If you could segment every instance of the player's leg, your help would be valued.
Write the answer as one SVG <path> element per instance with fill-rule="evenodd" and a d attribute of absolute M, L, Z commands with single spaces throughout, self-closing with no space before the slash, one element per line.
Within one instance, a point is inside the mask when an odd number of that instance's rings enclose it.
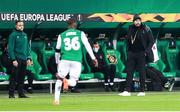
<path fill-rule="evenodd" d="M 70 79 L 68 81 L 68 85 L 72 87 L 75 87 L 79 79 L 81 72 L 81 63 L 79 62 L 72 62 L 71 64 L 70 71 L 69 76 L 70 74 Z"/>
<path fill-rule="evenodd" d="M 54 103 L 55 105 L 59 105 L 60 95 L 62 83 L 62 80 L 58 79 L 57 80 L 55 84 L 55 92 Z"/>
<path fill-rule="evenodd" d="M 55 84 L 55 92 L 54 103 L 55 105 L 59 105 L 60 95 L 62 84 L 64 78 L 65 78 L 69 71 L 70 65 L 68 62 L 68 61 L 61 60 L 59 64 L 58 65 L 58 73 L 56 74 L 57 80 Z"/>

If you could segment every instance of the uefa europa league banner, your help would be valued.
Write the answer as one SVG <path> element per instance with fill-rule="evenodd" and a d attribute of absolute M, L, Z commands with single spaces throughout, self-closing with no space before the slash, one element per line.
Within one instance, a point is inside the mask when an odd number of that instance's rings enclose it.
<path fill-rule="evenodd" d="M 0 11 L 0 22 L 4 21 L 4 22 L 22 20 L 22 21 L 33 22 L 41 21 L 52 22 L 61 22 L 69 20 L 71 18 L 73 18 L 77 20 L 78 21 L 86 22 L 90 21 L 101 22 L 132 22 L 133 16 L 134 16 L 133 14 L 119 13 L 104 13 L 86 14 L 43 14 L 25 13 L 1 13 Z M 157 14 L 150 13 L 146 13 L 144 14 L 140 14 L 140 18 L 141 17 L 143 22 L 180 22 L 180 13 L 167 13 L 169 14 L 163 13 L 155 13 Z"/>

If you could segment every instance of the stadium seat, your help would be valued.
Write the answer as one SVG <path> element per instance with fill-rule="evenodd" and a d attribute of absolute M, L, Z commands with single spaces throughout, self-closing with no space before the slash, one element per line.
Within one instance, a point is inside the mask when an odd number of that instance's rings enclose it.
<path fill-rule="evenodd" d="M 164 71 L 166 66 L 162 60 L 161 57 L 161 53 L 158 51 L 159 60 L 155 63 L 149 63 L 149 65 L 161 71 L 162 73 Z"/>
<path fill-rule="evenodd" d="M 117 49 L 120 53 L 121 55 L 121 59 L 124 64 L 125 64 L 127 59 L 126 46 L 126 41 L 124 40 L 120 41 L 118 41 L 117 44 Z"/>
<path fill-rule="evenodd" d="M 168 65 L 167 61 L 166 50 L 168 47 L 169 41 L 165 39 L 166 40 L 158 40 L 157 42 L 157 46 L 158 50 L 161 54 L 161 59 L 165 64 L 167 68 L 168 66 L 166 65 Z M 166 67 L 165 69 L 167 69 Z"/>
<path fill-rule="evenodd" d="M 41 40 L 35 40 L 37 41 L 32 41 L 31 46 L 31 48 L 34 52 L 39 53 L 40 53 L 41 50 L 45 48 L 45 42 Z"/>
<path fill-rule="evenodd" d="M 10 75 L 6 74 L 6 68 L 2 66 L 1 61 L 0 63 L 0 81 L 5 81 L 9 80 L 9 76 Z M 2 55 L 2 51 L 0 51 L 0 57 Z"/>
<path fill-rule="evenodd" d="M 94 78 L 96 78 L 100 80 L 103 80 L 104 78 L 104 74 L 100 72 L 96 72 L 95 74 L 94 72 Z"/>
<path fill-rule="evenodd" d="M 37 60 L 37 54 L 35 52 L 31 51 L 31 54 L 33 62 L 33 67 L 32 67 L 28 69 L 32 70 L 33 73 L 34 71 L 34 78 L 37 80 L 48 80 L 52 79 L 52 74 L 49 73 L 45 74 L 40 74 L 40 73 L 42 69 L 42 68 Z"/>
<path fill-rule="evenodd" d="M 79 80 L 88 80 L 94 78 L 94 73 L 81 73 Z"/>
<path fill-rule="evenodd" d="M 180 77 L 180 64 L 179 66 L 180 62 L 180 59 L 178 59 L 177 60 L 176 65 L 177 63 L 176 68 L 177 66 L 176 70 L 177 68 L 176 73 L 177 73 L 176 76 L 179 77 Z M 179 52 L 180 50 L 180 40 L 178 38 L 176 41 L 176 45 Z M 177 56 L 179 58 L 180 56 L 180 51 Z"/>
<path fill-rule="evenodd" d="M 27 66 L 26 69 L 30 71 L 34 74 L 36 73 L 36 70 L 34 69 L 34 65 L 29 65 L 31 66 Z"/>
<path fill-rule="evenodd" d="M 48 61 L 50 58 L 50 57 L 55 55 L 55 52 L 54 47 L 52 50 L 48 50 L 42 49 L 40 52 L 41 57 L 42 61 L 42 65 L 43 71 L 42 69 L 43 73 L 48 73 L 48 69 L 47 65 Z"/>
<path fill-rule="evenodd" d="M 85 48 L 83 46 L 83 53 L 82 66 L 82 72 L 80 76 L 79 80 L 88 80 L 94 78 L 94 73 L 91 73 L 91 69 L 87 61 L 86 56 L 87 52 Z"/>
<path fill-rule="evenodd" d="M 9 75 L 4 72 L 0 72 L 0 81 L 5 81 L 9 80 Z"/>
<path fill-rule="evenodd" d="M 179 50 L 180 50 L 180 40 L 178 40 L 180 39 L 176 40 L 176 45 Z"/>
<path fill-rule="evenodd" d="M 121 78 L 125 78 L 126 76 L 125 72 L 124 74 L 123 72 L 125 67 L 121 60 L 121 55 L 117 50 L 109 49 L 108 48 L 107 53 L 108 55 L 115 56 L 117 60 L 116 67 L 116 76 L 115 77 Z M 108 61 L 107 60 L 108 64 L 112 64 Z"/>
<path fill-rule="evenodd" d="M 173 70 L 172 72 L 168 71 L 165 71 L 166 66 L 162 60 L 161 55 L 160 51 L 159 53 L 158 51 L 159 59 L 156 63 L 150 63 L 149 65 L 161 71 L 165 77 L 171 78 L 169 77 L 175 77 L 176 75 L 176 74 Z"/>
<path fill-rule="evenodd" d="M 91 69 L 87 61 L 86 54 L 87 56 L 87 52 L 85 48 L 83 47 L 82 51 L 83 49 L 83 56 L 82 63 L 84 68 L 82 72 L 85 73 L 91 73 Z"/>
<path fill-rule="evenodd" d="M 2 55 L 2 51 L 0 49 L 0 57 Z"/>
<path fill-rule="evenodd" d="M 178 62 L 179 58 L 178 60 L 179 56 L 178 58 L 179 52 L 178 48 L 174 48 L 174 49 L 167 48 L 166 51 L 167 59 L 169 67 L 169 71 L 171 72 L 175 72 L 179 71 L 178 68 L 178 64 L 179 60 Z"/>
<path fill-rule="evenodd" d="M 55 49 L 56 48 L 57 40 L 56 41 L 52 41 L 52 47 Z"/>

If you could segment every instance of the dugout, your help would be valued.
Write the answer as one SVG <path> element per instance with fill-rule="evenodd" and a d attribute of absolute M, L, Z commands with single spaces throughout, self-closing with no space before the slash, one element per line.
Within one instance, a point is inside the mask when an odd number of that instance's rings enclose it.
<path fill-rule="evenodd" d="M 133 14 L 138 14 L 142 17 L 144 22 L 153 30 L 154 37 L 158 39 L 158 49 L 161 56 L 160 60 L 155 66 L 163 72 L 165 76 L 170 77 L 180 77 L 179 55 L 180 43 L 180 6 L 179 8 L 180 0 L 167 0 L 165 3 L 164 0 L 147 0 L 149 1 L 141 0 L 124 0 L 126 1 L 119 0 L 115 1 L 109 0 L 94 0 L 88 1 L 80 0 L 76 0 L 76 4 L 73 0 L 55 0 L 51 1 L 47 0 L 25 0 L 27 1 L 19 0 L 7 0 L 0 3 L 0 40 L 1 44 L 6 41 L 8 36 L 14 27 L 14 21 L 20 18 L 25 21 L 25 31 L 32 40 L 32 48 L 33 52 L 32 55 L 34 55 L 35 67 L 30 68 L 36 75 L 35 80 L 51 80 L 52 76 L 47 69 L 47 62 L 50 56 L 54 55 L 54 48 L 56 43 L 57 35 L 65 30 L 67 26 L 66 25 L 65 21 L 72 17 L 76 18 L 79 22 L 79 28 L 87 33 L 89 38 L 93 40 L 99 36 L 99 34 L 105 34 L 106 39 L 113 40 L 117 40 L 116 48 L 115 53 L 118 57 L 119 67 L 117 64 L 117 73 L 116 77 L 121 79 L 127 77 L 124 73 L 124 65 L 126 60 L 125 45 L 125 39 L 128 27 L 131 23 Z M 82 80 L 98 79 L 102 80 L 104 76 L 100 73 L 94 74 L 90 72 L 90 69 L 85 58 L 82 65 L 84 69 L 80 78 Z M 171 39 L 166 38 L 168 33 L 172 33 L 171 34 L 170 38 L 173 37 L 176 42 L 176 48 L 173 49 L 169 48 L 169 43 Z M 49 46 L 53 49 L 46 50 L 47 45 L 48 47 L 48 42 L 50 42 L 52 46 Z M 8 77 L 4 78 L 0 78 L 1 81 L 8 80 Z M 5 72 L 4 68 L 1 72 Z M 85 50 L 84 53 L 85 56 Z"/>

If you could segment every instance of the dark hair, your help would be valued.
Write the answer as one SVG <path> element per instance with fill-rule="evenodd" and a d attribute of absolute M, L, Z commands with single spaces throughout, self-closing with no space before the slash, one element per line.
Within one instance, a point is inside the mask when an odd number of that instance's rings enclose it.
<path fill-rule="evenodd" d="M 16 23 L 15 24 L 17 25 L 17 23 L 22 22 L 24 21 L 18 20 L 14 22 Z"/>
<path fill-rule="evenodd" d="M 133 22 L 138 19 L 142 20 L 141 19 L 141 18 L 139 14 L 135 14 L 133 18 Z"/>
<path fill-rule="evenodd" d="M 68 25 L 72 25 L 72 24 L 76 23 L 76 20 L 72 18 L 70 18 L 67 22 Z"/>
<path fill-rule="evenodd" d="M 96 40 L 92 43 L 95 44 L 99 44 L 97 40 Z"/>

